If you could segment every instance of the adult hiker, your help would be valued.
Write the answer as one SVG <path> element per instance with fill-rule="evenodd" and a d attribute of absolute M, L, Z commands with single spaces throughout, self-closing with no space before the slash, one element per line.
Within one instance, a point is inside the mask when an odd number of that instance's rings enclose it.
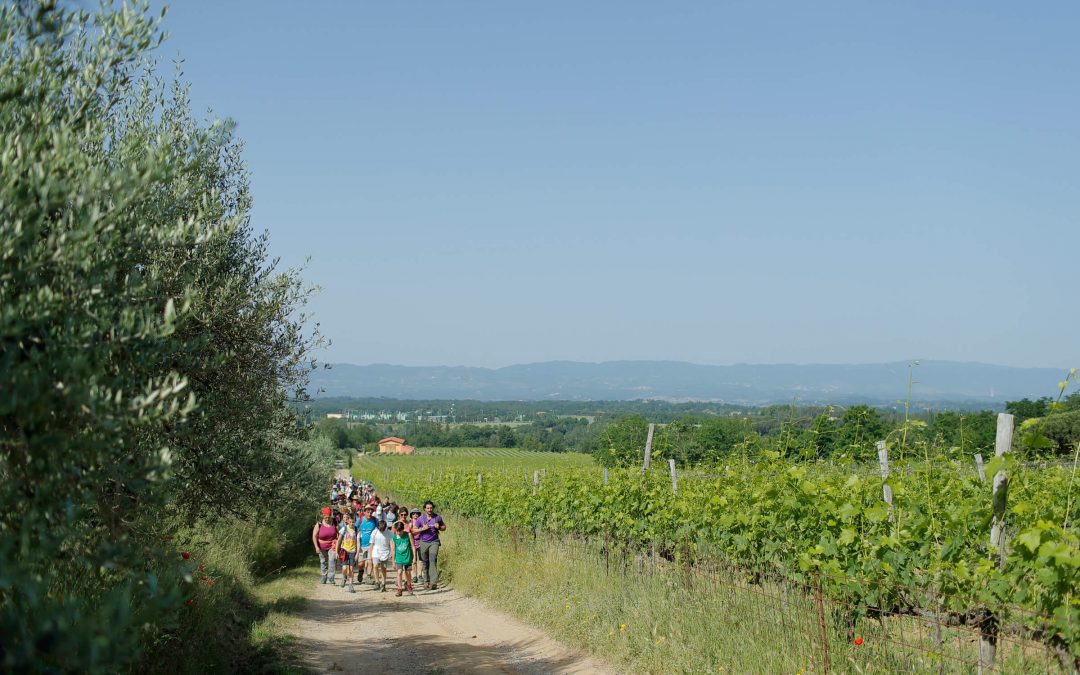
<path fill-rule="evenodd" d="M 321 521 L 316 523 L 312 532 L 312 541 L 317 554 L 320 560 L 320 569 L 322 576 L 322 583 L 334 583 L 336 548 L 338 533 L 332 519 L 332 508 L 324 507 L 321 513 L 322 517 Z"/>
<path fill-rule="evenodd" d="M 418 583 L 421 566 L 419 547 L 418 530 L 419 527 L 418 520 L 422 513 L 419 508 L 413 507 L 409 513 L 408 530 L 413 537 L 414 551 L 412 578 L 412 583 Z"/>
<path fill-rule="evenodd" d="M 417 521 L 418 527 L 415 531 L 415 536 L 419 539 L 422 568 L 422 581 L 426 583 L 429 590 L 437 590 L 438 576 L 437 558 L 440 546 L 439 532 L 445 531 L 446 526 L 441 516 L 435 513 L 435 506 L 433 502 L 427 500 L 424 504 L 424 513 Z"/>
<path fill-rule="evenodd" d="M 372 532 L 376 529 L 377 523 L 373 515 L 373 509 L 370 505 L 364 508 L 363 514 L 357 527 L 360 537 L 360 560 L 358 564 L 358 583 L 363 583 L 363 577 L 366 570 L 369 574 L 369 581 L 375 584 L 370 551 Z"/>

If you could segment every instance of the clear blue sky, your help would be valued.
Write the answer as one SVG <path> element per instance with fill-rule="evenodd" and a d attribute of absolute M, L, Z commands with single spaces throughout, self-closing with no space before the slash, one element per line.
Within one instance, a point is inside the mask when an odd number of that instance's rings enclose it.
<path fill-rule="evenodd" d="M 1029 366 L 1080 366 L 1080 180 L 1080 4 L 1073 2 L 532 2 L 232 2 L 176 2 L 165 23 L 171 37 L 157 55 L 167 61 L 180 53 L 196 106 L 236 120 L 253 176 L 256 225 L 270 229 L 274 251 L 291 265 L 311 256 L 306 278 L 324 288 L 312 307 L 333 345 L 321 356 L 329 361 L 497 366 L 543 360 L 677 359 L 703 363 L 862 362 L 939 358 Z"/>

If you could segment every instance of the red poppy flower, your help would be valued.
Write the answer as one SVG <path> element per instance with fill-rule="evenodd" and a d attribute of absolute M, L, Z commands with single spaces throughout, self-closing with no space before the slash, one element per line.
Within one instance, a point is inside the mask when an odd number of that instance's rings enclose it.
<path fill-rule="evenodd" d="M 190 553 L 186 551 L 182 551 L 181 554 L 182 559 L 186 560 L 190 559 Z"/>
<path fill-rule="evenodd" d="M 213 579 L 208 579 L 207 581 L 207 585 L 211 587 L 212 587 L 214 583 Z"/>
<path fill-rule="evenodd" d="M 191 605 L 192 607 L 195 603 L 194 598 L 190 598 L 186 600 L 186 605 L 190 607 Z"/>
<path fill-rule="evenodd" d="M 863 640 L 861 637 L 854 639 L 854 644 L 857 645 L 862 645 L 864 641 Z"/>

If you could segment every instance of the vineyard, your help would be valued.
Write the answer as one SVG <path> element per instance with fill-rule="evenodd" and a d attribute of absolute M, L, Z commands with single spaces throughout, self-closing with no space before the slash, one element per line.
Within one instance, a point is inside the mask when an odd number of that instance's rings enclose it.
<path fill-rule="evenodd" d="M 922 458 L 896 462 L 887 481 L 860 466 L 789 462 L 767 455 L 736 462 L 716 470 L 679 476 L 676 485 L 664 468 L 606 471 L 581 464 L 544 467 L 543 459 L 506 466 L 476 458 L 418 470 L 421 457 L 381 465 L 384 488 L 410 502 L 430 498 L 461 516 L 478 518 L 513 532 L 514 542 L 539 536 L 568 538 L 600 555 L 609 574 L 647 567 L 665 572 L 688 590 L 705 583 L 743 589 L 758 607 L 772 607 L 777 622 L 807 638 L 817 670 L 827 670 L 830 663 L 873 663 L 880 667 L 963 672 L 977 668 L 1041 672 L 1053 668 L 1075 671 L 1080 655 L 1080 543 L 1072 526 L 1080 512 L 1073 490 L 1072 466 L 1026 466 L 1007 456 L 989 462 L 984 473 L 1007 472 L 1009 479 L 1004 555 L 988 541 L 994 513 L 991 482 L 980 475 L 973 463 Z M 883 486 L 891 487 L 892 507 L 883 498 Z M 803 632 L 787 622 L 805 620 Z M 360 474 L 375 467 L 358 466 Z"/>

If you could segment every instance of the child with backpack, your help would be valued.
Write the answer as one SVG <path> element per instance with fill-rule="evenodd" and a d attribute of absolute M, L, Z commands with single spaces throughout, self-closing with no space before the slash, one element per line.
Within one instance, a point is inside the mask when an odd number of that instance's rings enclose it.
<path fill-rule="evenodd" d="M 349 592 L 355 592 L 353 584 L 353 569 L 356 563 L 358 544 L 358 534 L 355 525 L 355 520 L 350 516 L 345 519 L 338 542 L 338 546 L 343 552 L 344 556 L 342 570 L 343 579 L 342 588 L 348 587 Z"/>

